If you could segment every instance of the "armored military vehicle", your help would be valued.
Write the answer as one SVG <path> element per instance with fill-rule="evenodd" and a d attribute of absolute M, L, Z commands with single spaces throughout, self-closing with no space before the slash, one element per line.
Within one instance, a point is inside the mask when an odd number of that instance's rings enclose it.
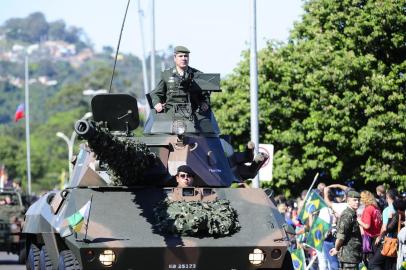
<path fill-rule="evenodd" d="M 27 212 L 23 231 L 27 237 L 27 269 L 163 269 L 167 270 L 184 269 L 192 270 L 219 269 L 292 269 L 285 222 L 272 201 L 262 189 L 246 188 L 230 188 L 231 184 L 255 176 L 267 157 L 262 154 L 254 156 L 253 145 L 249 143 L 245 152 L 234 152 L 229 142 L 221 135 L 212 111 L 193 110 L 190 102 L 174 104 L 163 113 L 151 112 L 145 125 L 143 137 L 133 137 L 133 131 L 139 124 L 137 101 L 134 97 L 123 94 L 96 95 L 91 101 L 93 120 L 78 120 L 74 127 L 79 136 L 86 140 L 74 162 L 75 166 L 68 187 L 61 192 L 53 191 L 41 197 Z M 200 91 L 219 91 L 219 74 L 200 74 L 193 79 Z M 195 176 L 194 186 L 181 188 L 176 186 L 174 179 L 178 167 L 186 164 L 191 167 Z"/>
<path fill-rule="evenodd" d="M 24 262 L 25 256 L 24 240 L 21 234 L 21 229 L 24 216 L 24 208 L 21 197 L 21 194 L 17 191 L 13 189 L 5 189 L 1 188 L 0 191 L 0 251 L 4 251 L 8 253 L 18 254 L 20 263 Z"/>

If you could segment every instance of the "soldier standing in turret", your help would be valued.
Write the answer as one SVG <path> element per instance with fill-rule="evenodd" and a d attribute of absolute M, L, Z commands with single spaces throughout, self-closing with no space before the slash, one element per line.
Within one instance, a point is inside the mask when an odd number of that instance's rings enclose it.
<path fill-rule="evenodd" d="M 162 77 L 155 90 L 151 92 L 151 97 L 152 103 L 156 111 L 159 112 L 171 110 L 177 104 L 181 103 L 185 104 L 190 102 L 192 105 L 192 110 L 194 111 L 199 108 L 201 111 L 206 112 L 209 108 L 209 93 L 203 93 L 200 91 L 193 91 L 194 89 L 193 78 L 195 73 L 200 73 L 200 71 L 189 66 L 189 58 L 190 50 L 183 46 L 176 46 L 174 50 L 174 57 L 175 67 L 167 69 L 162 72 Z"/>
<path fill-rule="evenodd" d="M 358 270 L 358 265 L 362 259 L 362 241 L 360 229 L 357 220 L 357 216 L 356 211 L 359 207 L 360 203 L 360 194 L 354 190 L 350 190 L 347 194 L 347 202 L 348 206 L 342 213 L 338 221 L 337 228 L 337 238 L 335 243 L 335 247 L 330 250 L 330 255 L 333 256 L 338 254 L 338 258 L 340 263 L 340 270 Z"/>

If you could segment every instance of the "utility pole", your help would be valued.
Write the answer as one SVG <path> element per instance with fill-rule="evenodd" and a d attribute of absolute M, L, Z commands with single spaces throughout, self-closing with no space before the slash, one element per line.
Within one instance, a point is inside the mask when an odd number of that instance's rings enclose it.
<path fill-rule="evenodd" d="M 139 20 L 139 25 L 141 38 L 142 58 L 141 56 L 142 61 L 143 79 L 144 89 L 144 93 L 145 95 L 149 93 L 148 81 L 147 74 L 146 61 L 144 43 L 144 39 L 143 22 L 142 24 L 143 18 L 143 12 L 141 9 L 140 4 L 140 0 L 137 1 L 138 6 Z M 149 106 L 145 106 L 146 110 L 146 118 L 148 117 L 150 110 Z"/>
<path fill-rule="evenodd" d="M 250 0 L 251 8 L 251 14 L 250 35 L 251 39 L 250 46 L 250 106 L 251 118 L 250 116 L 251 124 L 251 139 L 255 144 L 255 149 L 254 151 L 257 155 L 259 147 L 259 139 L 258 110 L 258 85 L 257 62 L 257 54 L 256 31 L 256 0 Z M 259 188 L 259 178 L 257 174 L 253 180 L 253 188 Z"/>
<path fill-rule="evenodd" d="M 29 126 L 30 128 L 29 121 L 30 117 L 29 108 L 29 81 L 28 60 L 28 54 L 26 50 L 25 55 L 25 110 L 26 138 L 26 147 L 27 169 L 27 187 L 28 195 L 31 195 L 31 181 L 30 150 L 30 131 Z"/>
<path fill-rule="evenodd" d="M 155 76 L 155 0 L 150 0 L 152 1 L 151 14 L 151 57 L 150 61 L 151 71 L 151 83 L 150 85 L 152 90 L 155 86 L 156 81 Z"/>

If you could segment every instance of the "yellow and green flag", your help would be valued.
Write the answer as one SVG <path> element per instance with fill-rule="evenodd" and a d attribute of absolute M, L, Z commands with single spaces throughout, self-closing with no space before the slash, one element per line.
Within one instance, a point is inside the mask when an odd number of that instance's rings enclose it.
<path fill-rule="evenodd" d="M 67 219 L 69 226 L 74 230 L 72 231 L 78 232 L 80 231 L 83 224 L 88 218 L 90 210 L 91 204 L 91 200 L 89 200 L 81 209 L 72 215 L 67 218 Z"/>
<path fill-rule="evenodd" d="M 322 252 L 322 248 L 324 240 L 331 226 L 331 216 L 327 207 L 325 207 L 320 210 L 319 214 L 312 224 L 306 243 L 310 246 Z"/>
<path fill-rule="evenodd" d="M 298 249 L 296 249 L 291 252 L 292 261 L 294 269 L 295 270 L 305 270 L 306 267 L 305 258 L 304 252 L 302 248 Z"/>
<path fill-rule="evenodd" d="M 308 197 L 304 203 L 303 207 L 299 213 L 299 217 L 303 225 L 312 213 L 318 211 L 322 208 L 327 206 L 327 205 L 323 199 L 323 198 L 314 191 L 311 191 L 310 195 Z"/>

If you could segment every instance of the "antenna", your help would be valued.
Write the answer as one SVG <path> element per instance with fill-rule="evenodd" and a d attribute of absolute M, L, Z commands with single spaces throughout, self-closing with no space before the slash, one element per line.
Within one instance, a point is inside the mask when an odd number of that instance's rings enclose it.
<path fill-rule="evenodd" d="M 110 83 L 109 89 L 109 93 L 111 92 L 112 84 L 114 76 L 117 60 L 119 49 L 121 41 L 122 34 L 126 18 L 130 2 L 130 0 L 128 0 L 127 6 L 125 11 L 125 15 L 124 16 L 120 33 L 117 47 L 115 57 L 114 63 L 113 70 Z"/>

